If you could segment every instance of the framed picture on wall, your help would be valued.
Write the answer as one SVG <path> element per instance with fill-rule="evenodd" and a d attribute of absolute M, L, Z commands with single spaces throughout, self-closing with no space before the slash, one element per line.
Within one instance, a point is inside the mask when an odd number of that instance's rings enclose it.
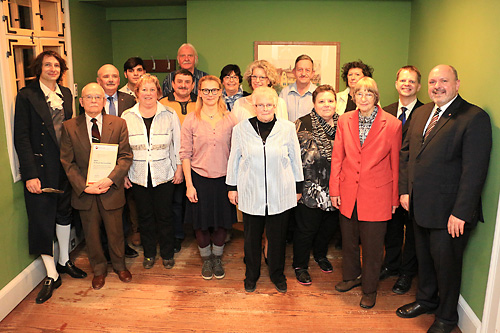
<path fill-rule="evenodd" d="M 294 67 L 296 58 L 304 53 L 313 59 L 315 74 L 311 81 L 316 85 L 325 84 L 331 84 L 337 92 L 339 89 L 340 53 L 340 42 L 292 42 L 270 41 L 254 41 L 254 60 L 266 60 L 272 63 L 276 67 L 281 78 L 279 90 L 295 82 L 295 77 L 292 71 Z"/>

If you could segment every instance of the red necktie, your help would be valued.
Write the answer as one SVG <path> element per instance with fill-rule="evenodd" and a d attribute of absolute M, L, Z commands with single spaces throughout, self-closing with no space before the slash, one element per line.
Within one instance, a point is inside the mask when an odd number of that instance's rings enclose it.
<path fill-rule="evenodd" d="M 93 123 L 91 131 L 92 139 L 92 143 L 100 143 L 101 138 L 97 124 L 97 120 L 96 118 L 92 118 L 91 121 Z"/>

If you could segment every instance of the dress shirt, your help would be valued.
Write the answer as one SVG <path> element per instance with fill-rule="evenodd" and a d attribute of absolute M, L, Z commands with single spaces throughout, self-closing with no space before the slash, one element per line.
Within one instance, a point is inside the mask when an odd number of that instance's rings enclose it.
<path fill-rule="evenodd" d="M 438 108 L 442 109 L 440 113 L 439 111 L 438 120 L 436 121 L 440 121 L 439 120 L 446 110 L 457 97 L 458 95 L 451 100 L 451 101 L 444 105 Z M 435 112 L 438 107 L 439 106 L 435 105 L 434 106 L 427 121 L 423 131 L 422 135 L 425 135 L 426 130 Z"/>
<path fill-rule="evenodd" d="M 412 102 L 407 105 L 403 105 L 401 101 L 402 100 L 399 100 L 398 105 L 398 109 L 396 118 L 400 119 L 399 118 L 402 113 L 402 112 L 401 108 L 404 107 L 408 108 L 407 109 L 405 113 L 405 119 L 408 120 L 410 115 L 414 108 L 417 101 L 417 98 L 415 98 Z"/>
<path fill-rule="evenodd" d="M 89 138 L 90 143 L 92 144 L 92 126 L 93 124 L 91 120 L 94 118 L 98 120 L 97 121 L 96 123 L 98 127 L 99 131 L 102 137 L 102 113 L 100 113 L 95 117 L 91 117 L 87 114 L 85 114 L 86 122 L 87 126 L 87 130 Z"/>
<path fill-rule="evenodd" d="M 115 106 L 116 114 L 117 112 L 116 117 L 118 114 L 118 95 L 116 91 L 112 96 L 114 105 Z M 105 95 L 105 110 L 106 114 L 109 114 L 109 106 L 110 102 L 108 98 L 108 97 L 112 97 L 106 94 Z"/>
<path fill-rule="evenodd" d="M 237 124 L 237 120 L 232 113 L 226 112 L 222 118 L 216 124 L 214 129 L 210 123 L 197 117 L 195 113 L 188 113 L 183 123 L 181 133 L 181 142 L 180 157 L 181 161 L 185 159 L 191 160 L 191 168 L 200 175 L 207 178 L 217 178 L 225 176 L 227 172 L 227 162 L 229 157 L 231 142 L 232 129 Z"/>
<path fill-rule="evenodd" d="M 283 99 L 287 105 L 288 119 L 293 122 L 299 118 L 310 113 L 314 106 L 312 99 L 312 94 L 315 90 L 318 87 L 311 82 L 310 83 L 308 89 L 302 96 L 298 93 L 296 81 L 293 84 L 289 85 L 282 90 L 279 97 Z"/>

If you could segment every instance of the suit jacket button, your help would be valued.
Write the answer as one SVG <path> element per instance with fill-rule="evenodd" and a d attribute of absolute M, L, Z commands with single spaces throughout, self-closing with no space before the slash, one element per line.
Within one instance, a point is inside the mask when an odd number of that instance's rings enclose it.
<path fill-rule="evenodd" d="M 44 121 L 43 123 L 42 121 L 41 125 L 45 125 Z"/>
<path fill-rule="evenodd" d="M 41 146 L 42 147 L 45 145 L 42 143 Z"/>
<path fill-rule="evenodd" d="M 41 135 L 44 136 L 44 133 L 42 131 Z"/>
<path fill-rule="evenodd" d="M 43 168 L 44 166 L 42 163 L 41 167 Z"/>

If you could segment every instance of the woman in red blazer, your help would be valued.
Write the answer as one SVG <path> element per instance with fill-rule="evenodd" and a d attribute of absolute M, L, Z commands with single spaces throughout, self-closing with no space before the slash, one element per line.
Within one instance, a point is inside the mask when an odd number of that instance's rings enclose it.
<path fill-rule="evenodd" d="M 391 219 L 395 208 L 399 205 L 398 192 L 399 151 L 401 146 L 402 126 L 399 120 L 385 111 L 378 105 L 379 94 L 376 82 L 371 78 L 365 77 L 358 82 L 353 93 L 357 107 L 355 111 L 346 113 L 339 118 L 337 132 L 333 148 L 331 168 L 330 193 L 332 204 L 341 210 L 340 222 L 343 244 L 343 281 L 336 285 L 336 291 L 345 292 L 362 284 L 363 293 L 360 306 L 368 309 L 375 305 L 379 274 L 383 260 L 384 239 L 387 221 Z M 363 265 L 361 269 L 359 240 L 361 240 L 363 251 Z"/>

